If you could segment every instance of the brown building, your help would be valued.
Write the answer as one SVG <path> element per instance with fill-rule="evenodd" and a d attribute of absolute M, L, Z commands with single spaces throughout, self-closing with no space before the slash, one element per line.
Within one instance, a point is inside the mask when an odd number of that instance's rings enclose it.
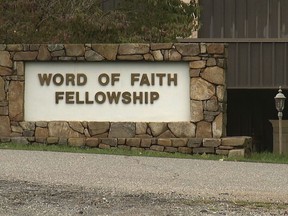
<path fill-rule="evenodd" d="M 283 93 L 287 95 L 288 81 L 287 70 L 288 22 L 288 0 L 200 0 L 200 5 L 202 9 L 201 18 L 201 22 L 202 26 L 198 34 L 200 41 L 229 42 L 228 54 L 229 53 L 227 69 L 228 105 L 228 120 L 227 131 L 228 135 L 248 135 L 254 138 L 255 149 L 259 151 L 272 150 L 273 147 L 272 126 L 269 119 L 277 119 L 277 113 L 274 103 L 274 98 L 280 85 L 284 88 Z M 288 118 L 287 112 L 284 111 L 284 119 Z"/>

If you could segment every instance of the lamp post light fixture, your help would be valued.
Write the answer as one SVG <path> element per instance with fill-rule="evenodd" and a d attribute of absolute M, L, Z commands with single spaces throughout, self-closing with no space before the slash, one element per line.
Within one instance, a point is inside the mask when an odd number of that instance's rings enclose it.
<path fill-rule="evenodd" d="M 285 101 L 286 97 L 285 96 L 282 92 L 281 86 L 280 85 L 278 92 L 278 94 L 274 97 L 275 101 L 275 105 L 278 112 L 279 126 L 279 153 L 282 154 L 282 121 L 283 113 L 282 113 L 284 109 Z"/>

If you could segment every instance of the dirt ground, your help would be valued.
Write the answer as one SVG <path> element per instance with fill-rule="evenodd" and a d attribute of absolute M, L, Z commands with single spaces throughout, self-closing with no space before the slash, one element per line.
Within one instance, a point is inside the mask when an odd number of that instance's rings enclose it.
<path fill-rule="evenodd" d="M 93 189 L 79 188 L 74 186 L 50 185 L 40 185 L 28 182 L 0 180 L 0 215 L 11 216 L 19 215 L 23 216 L 44 215 L 62 215 L 60 216 L 71 215 L 126 215 L 153 215 L 157 216 L 166 215 L 243 215 L 288 215 L 288 207 L 283 204 L 273 204 L 238 202 L 230 202 L 219 197 L 218 198 L 204 199 L 200 197 L 189 198 L 176 194 L 125 194 L 117 192 L 110 192 L 99 189 Z"/>

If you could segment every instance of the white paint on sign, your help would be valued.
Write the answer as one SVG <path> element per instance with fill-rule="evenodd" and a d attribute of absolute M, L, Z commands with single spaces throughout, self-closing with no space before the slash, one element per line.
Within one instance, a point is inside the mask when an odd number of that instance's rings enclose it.
<path fill-rule="evenodd" d="M 45 62 L 27 62 L 25 65 L 25 121 L 106 121 L 117 122 L 121 121 L 146 122 L 159 122 L 190 121 L 190 87 L 189 68 L 187 63 L 121 62 L 81 63 L 77 62 L 61 63 Z"/>

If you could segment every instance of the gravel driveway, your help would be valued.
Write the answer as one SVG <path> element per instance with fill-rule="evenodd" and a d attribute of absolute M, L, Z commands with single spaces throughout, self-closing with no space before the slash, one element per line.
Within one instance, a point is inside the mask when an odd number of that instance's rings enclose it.
<path fill-rule="evenodd" d="M 196 160 L 184 159 L 136 157 L 46 152 L 38 152 L 7 150 L 0 150 L 0 215 L 288 215 L 288 169 L 287 165 Z"/>

